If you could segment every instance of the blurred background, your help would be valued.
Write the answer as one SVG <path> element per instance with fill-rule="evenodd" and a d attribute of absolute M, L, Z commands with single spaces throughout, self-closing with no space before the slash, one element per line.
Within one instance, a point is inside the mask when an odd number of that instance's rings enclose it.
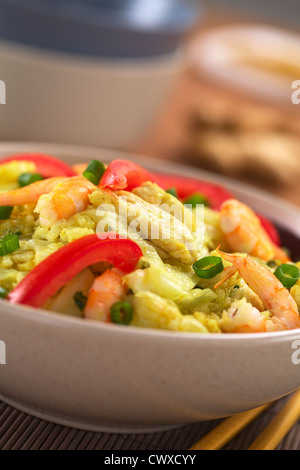
<path fill-rule="evenodd" d="M 279 0 L 251 0 L 251 2 L 244 0 L 205 0 L 205 5 L 212 7 L 220 7 L 224 9 L 235 11 L 239 11 L 242 13 L 256 15 L 266 22 L 275 22 L 279 24 L 285 24 L 289 27 L 299 28 L 299 23 L 300 5 L 298 0 L 286 0 L 284 3 Z"/>
<path fill-rule="evenodd" d="M 0 79 L 6 83 L 6 105 L 0 105 L 0 140 L 66 143 L 109 148 L 128 151 L 192 165 L 230 176 L 266 189 L 300 204 L 298 185 L 300 173 L 300 105 L 292 104 L 292 83 L 300 78 L 300 62 L 299 1 L 251 0 L 116 0 L 0 0 Z"/>

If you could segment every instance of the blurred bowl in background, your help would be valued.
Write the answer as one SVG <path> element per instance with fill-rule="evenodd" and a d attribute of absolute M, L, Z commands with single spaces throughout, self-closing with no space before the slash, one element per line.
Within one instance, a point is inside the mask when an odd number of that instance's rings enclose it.
<path fill-rule="evenodd" d="M 159 112 L 169 92 L 185 65 L 182 50 L 183 37 L 199 19 L 200 11 L 193 1 L 171 0 L 69 0 L 62 1 L 53 0 L 0 0 L 0 79 L 6 83 L 7 94 L 6 105 L 0 116 L 0 140 L 31 140 L 122 148 L 132 147 L 145 133 Z"/>
<path fill-rule="evenodd" d="M 264 101 L 287 105 L 291 104 L 292 83 L 300 77 L 300 35 L 277 27 L 261 24 L 245 24 L 217 27 L 211 30 L 191 43 L 188 52 L 189 59 L 196 67 L 201 77 L 207 75 L 215 84 L 220 83 L 227 85 L 234 89 L 239 89 L 246 92 L 251 96 L 258 97 Z"/>
<path fill-rule="evenodd" d="M 180 50 L 168 56 L 135 61 L 111 61 L 76 58 L 56 53 L 46 53 L 23 46 L 17 46 L 0 42 L 0 62 L 1 78 L 6 84 L 7 94 L 5 107 L 1 108 L 0 121 L 0 140 L 30 140 L 62 143 L 85 144 L 107 147 L 124 148 L 131 146 L 140 139 L 154 120 L 183 67 Z"/>
<path fill-rule="evenodd" d="M 195 0 L 0 0 L 0 36 L 11 41 L 55 51 L 68 53 L 111 58 L 129 58 L 138 57 L 142 58 L 171 53 L 178 48 L 185 33 L 198 19 L 200 13 L 199 2 Z"/>

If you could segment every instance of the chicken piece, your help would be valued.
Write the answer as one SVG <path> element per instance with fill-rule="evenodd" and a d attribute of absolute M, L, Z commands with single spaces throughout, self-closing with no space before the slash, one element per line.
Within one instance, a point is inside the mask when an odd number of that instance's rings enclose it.
<path fill-rule="evenodd" d="M 127 218 L 130 230 L 134 229 L 140 233 L 143 238 L 151 241 L 153 245 L 161 249 L 180 262 L 189 265 L 193 263 L 197 260 L 198 256 L 197 244 L 193 235 L 187 226 L 171 214 L 169 214 L 155 205 L 145 201 L 135 194 L 124 191 L 117 191 L 119 197 L 118 204 L 119 215 Z"/>
<path fill-rule="evenodd" d="M 161 209 L 166 211 L 172 214 L 179 220 L 185 224 L 193 232 L 193 218 L 192 211 L 187 208 L 173 195 L 168 193 L 161 188 L 157 184 L 150 182 L 146 182 L 131 191 L 145 201 L 151 204 L 155 204 L 161 206 Z"/>

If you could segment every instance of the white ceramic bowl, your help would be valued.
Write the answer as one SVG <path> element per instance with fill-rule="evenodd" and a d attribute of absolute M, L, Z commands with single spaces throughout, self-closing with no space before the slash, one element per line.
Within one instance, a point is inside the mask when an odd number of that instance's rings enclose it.
<path fill-rule="evenodd" d="M 6 343 L 6 365 L 0 365 L 0 393 L 3 400 L 34 415 L 59 423 L 90 430 L 113 432 L 152 432 L 202 420 L 217 418 L 243 411 L 279 398 L 300 387 L 300 366 L 292 363 L 293 342 L 300 339 L 300 330 L 276 333 L 207 335 L 161 331 L 97 323 L 1 302 L 0 307 L 0 339 Z M 265 193 L 212 174 L 181 166 L 136 157 L 132 157 L 152 169 L 171 172 L 216 181 L 223 184 L 238 197 L 282 225 L 295 237 L 300 238 L 300 212 L 295 208 Z M 26 151 L 44 151 L 61 157 L 69 162 L 77 162 L 97 157 L 107 161 L 116 158 L 129 157 L 115 152 L 64 146 L 0 144 L 0 156 L 13 152 Z"/>
<path fill-rule="evenodd" d="M 109 60 L 89 58 L 42 50 L 28 46 L 16 45 L 7 41 L 0 40 L 0 79 L 6 83 L 6 105 L 1 107 L 0 120 L 0 140 L 52 142 L 67 144 L 89 145 L 118 148 L 132 148 L 148 132 L 168 97 L 177 78 L 185 66 L 181 51 L 177 50 L 171 54 L 142 59 L 113 59 Z"/>

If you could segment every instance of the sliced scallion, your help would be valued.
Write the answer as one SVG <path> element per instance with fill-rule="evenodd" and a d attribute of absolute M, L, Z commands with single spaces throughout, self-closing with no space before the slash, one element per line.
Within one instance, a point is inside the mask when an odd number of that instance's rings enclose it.
<path fill-rule="evenodd" d="M 2 238 L 0 241 L 0 256 L 4 256 L 15 251 L 20 247 L 19 243 L 19 239 L 17 235 L 13 233 L 10 233 Z"/>
<path fill-rule="evenodd" d="M 0 287 L 0 298 L 6 298 L 8 294 L 8 291 L 2 287 Z"/>
<path fill-rule="evenodd" d="M 73 297 L 74 301 L 80 310 L 84 310 L 87 301 L 87 297 L 80 291 L 77 291 L 74 295 Z"/>
<path fill-rule="evenodd" d="M 188 204 L 193 206 L 191 207 L 194 208 L 198 205 L 203 205 L 207 207 L 210 207 L 210 204 L 208 200 L 203 194 L 199 193 L 195 193 L 188 197 L 184 200 L 184 204 Z"/>
<path fill-rule="evenodd" d="M 127 302 L 118 302 L 114 304 L 113 304 L 110 310 L 111 318 L 112 322 L 118 324 L 127 325 L 131 322 L 133 314 L 133 310 L 131 305 Z"/>
<path fill-rule="evenodd" d="M 300 279 L 300 272 L 297 266 L 289 264 L 281 264 L 276 270 L 274 274 L 279 280 L 283 285 L 285 287 L 289 289 Z"/>
<path fill-rule="evenodd" d="M 272 268 L 276 268 L 277 266 L 277 264 L 275 260 L 268 260 L 270 261 L 266 261 L 268 262 L 266 263 L 268 267 Z"/>
<path fill-rule="evenodd" d="M 193 264 L 193 268 L 196 274 L 199 278 L 208 279 L 210 279 L 214 277 L 218 274 L 223 271 L 224 267 L 223 263 L 222 258 L 214 256 L 208 256 L 201 259 L 200 259 Z"/>
<path fill-rule="evenodd" d="M 22 187 L 29 185 L 37 181 L 39 181 L 43 179 L 43 177 L 41 174 L 37 173 L 23 173 L 19 176 L 18 180 L 19 186 Z"/>
<path fill-rule="evenodd" d="M 5 220 L 10 218 L 12 212 L 14 207 L 12 206 L 1 206 L 0 209 L 0 220 Z"/>
<path fill-rule="evenodd" d="M 94 185 L 98 185 L 102 176 L 103 175 L 105 171 L 105 167 L 103 163 L 97 160 L 91 160 L 86 169 L 83 173 L 83 176 L 93 183 Z"/>
<path fill-rule="evenodd" d="M 166 192 L 171 195 L 177 198 L 178 200 L 178 195 L 177 191 L 175 187 L 173 187 L 168 189 L 167 188 Z"/>

